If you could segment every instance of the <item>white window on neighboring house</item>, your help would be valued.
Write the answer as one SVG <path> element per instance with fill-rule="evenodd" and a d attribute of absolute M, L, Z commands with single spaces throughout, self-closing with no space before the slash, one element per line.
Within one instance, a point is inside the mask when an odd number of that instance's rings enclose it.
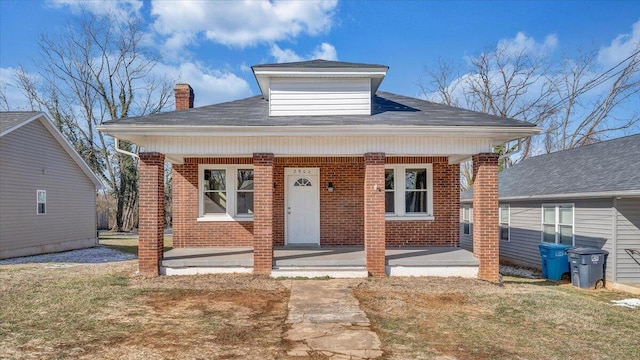
<path fill-rule="evenodd" d="M 506 241 L 510 241 L 510 205 L 500 205 L 499 212 L 500 240 Z"/>
<path fill-rule="evenodd" d="M 574 246 L 574 204 L 542 204 L 542 241 L 544 242 L 562 244 Z"/>
<path fill-rule="evenodd" d="M 42 215 L 46 214 L 46 190 L 37 190 L 36 203 L 37 201 L 37 207 L 36 211 L 37 215 Z"/>
<path fill-rule="evenodd" d="M 471 233 L 470 213 L 471 213 L 470 205 L 463 205 L 462 210 L 463 235 L 470 235 Z"/>
<path fill-rule="evenodd" d="M 385 206 L 386 218 L 390 220 L 433 220 L 433 197 L 432 164 L 406 164 L 404 165 L 387 165 L 385 169 Z"/>
<path fill-rule="evenodd" d="M 199 165 L 199 221 L 230 221 L 235 220 L 244 221 L 253 220 L 254 201 L 253 170 L 253 165 L 236 165 L 232 166 L 210 165 Z"/>

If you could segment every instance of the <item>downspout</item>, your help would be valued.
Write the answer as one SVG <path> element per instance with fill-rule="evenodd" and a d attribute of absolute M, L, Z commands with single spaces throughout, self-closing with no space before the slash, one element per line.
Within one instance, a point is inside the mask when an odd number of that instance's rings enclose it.
<path fill-rule="evenodd" d="M 139 155 L 136 154 L 128 151 L 123 150 L 119 148 L 119 141 L 117 137 L 114 137 L 114 144 L 116 152 L 117 152 L 139 159 Z"/>
<path fill-rule="evenodd" d="M 617 283 L 618 263 L 618 215 L 618 201 L 619 197 L 614 195 L 613 199 L 612 218 L 612 229 L 613 227 L 612 236 L 612 250 L 609 255 L 613 269 L 608 271 L 612 274 L 611 278 L 613 283 Z"/>
<path fill-rule="evenodd" d="M 508 154 L 504 154 L 500 156 L 499 155 L 499 160 L 504 158 L 507 157 L 517 154 L 522 151 L 522 140 L 520 139 L 518 139 L 516 148 L 514 152 Z"/>

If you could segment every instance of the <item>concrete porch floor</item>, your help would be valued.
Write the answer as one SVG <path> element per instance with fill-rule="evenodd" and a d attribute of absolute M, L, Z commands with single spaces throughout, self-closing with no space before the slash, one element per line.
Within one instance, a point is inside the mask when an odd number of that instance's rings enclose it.
<path fill-rule="evenodd" d="M 364 247 L 331 247 L 309 248 L 275 247 L 274 251 L 273 268 L 273 276 L 304 276 L 311 277 L 320 276 L 345 277 L 367 277 Z M 386 252 L 386 273 L 391 276 L 458 276 L 477 277 L 478 261 L 471 252 L 457 247 L 387 247 Z M 223 273 L 230 272 L 251 273 L 253 265 L 253 247 L 226 247 L 224 248 L 181 248 L 173 249 L 165 253 L 162 262 L 163 273 L 168 275 L 177 274 Z"/>

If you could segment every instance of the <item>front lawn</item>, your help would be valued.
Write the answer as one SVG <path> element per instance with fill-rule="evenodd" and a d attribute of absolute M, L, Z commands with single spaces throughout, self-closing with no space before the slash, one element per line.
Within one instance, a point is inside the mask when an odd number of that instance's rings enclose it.
<path fill-rule="evenodd" d="M 120 263 L 74 265 L 54 264 L 0 265 L 0 358 L 19 359 L 206 359 L 224 358 L 245 359 L 280 359 L 284 353 L 282 339 L 287 311 L 288 292 L 277 280 L 261 277 L 232 275 L 218 276 L 160 277 L 148 279 L 134 275 L 137 264 L 134 260 Z"/>
<path fill-rule="evenodd" d="M 362 308 L 368 315 L 381 339 L 385 353 L 389 359 L 430 359 L 440 356 L 446 359 L 640 359 L 640 309 L 630 309 L 611 305 L 611 300 L 633 297 L 629 294 L 605 290 L 589 291 L 574 288 L 570 284 L 510 277 L 505 277 L 505 286 L 500 286 L 476 280 L 455 278 L 390 278 L 365 281 L 354 291 Z"/>
<path fill-rule="evenodd" d="M 289 293 L 281 281 L 260 276 L 236 275 L 167 276 L 148 278 L 135 275 L 137 262 L 132 260 L 109 263 L 40 263 L 0 266 L 0 358 L 21 359 L 287 359 L 286 353 L 290 345 L 283 338 Z M 400 278 L 366 279 L 353 291 L 381 339 L 385 359 L 602 359 L 640 359 L 640 310 L 613 306 L 610 301 L 633 297 L 628 294 L 605 290 L 587 291 L 574 288 L 569 284 L 505 277 L 505 286 L 500 286 L 473 279 L 447 278 Z M 324 354 L 313 354 L 312 359 L 324 359 Z"/>

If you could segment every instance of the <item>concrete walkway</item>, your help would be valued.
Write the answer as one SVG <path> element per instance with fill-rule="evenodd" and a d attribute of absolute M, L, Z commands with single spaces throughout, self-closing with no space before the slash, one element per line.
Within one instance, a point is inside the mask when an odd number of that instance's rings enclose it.
<path fill-rule="evenodd" d="M 362 280 L 350 279 L 334 279 L 330 280 L 284 280 L 285 285 L 290 288 L 291 294 L 288 307 L 289 312 L 286 322 L 290 327 L 284 338 L 292 342 L 292 348 L 287 354 L 291 356 L 307 356 L 313 353 L 319 353 L 334 359 L 374 359 L 382 356 L 381 344 L 377 334 L 370 329 L 370 324 L 364 312 L 360 310 L 358 301 L 352 294 L 352 288 Z"/>

